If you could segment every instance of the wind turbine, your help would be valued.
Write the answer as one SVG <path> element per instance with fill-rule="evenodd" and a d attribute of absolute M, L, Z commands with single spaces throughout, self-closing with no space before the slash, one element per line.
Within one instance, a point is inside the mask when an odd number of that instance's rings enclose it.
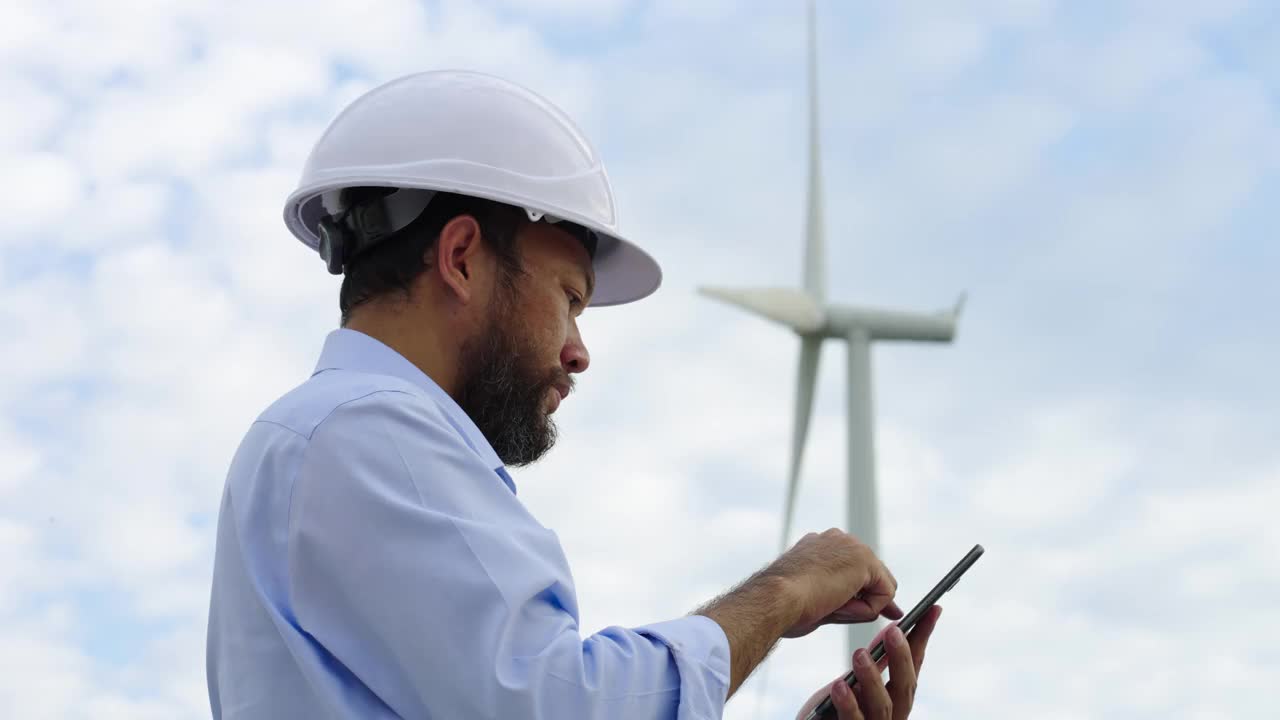
<path fill-rule="evenodd" d="M 699 292 L 790 328 L 800 339 L 794 426 L 780 549 L 787 549 L 797 492 L 800 467 L 812 411 L 813 396 L 821 347 L 825 339 L 843 340 L 847 346 L 848 446 L 847 530 L 880 554 L 875 477 L 871 369 L 871 344 L 876 341 L 912 341 L 951 342 L 965 300 L 963 293 L 953 308 L 930 314 L 835 304 L 826 301 L 823 215 L 818 108 L 815 8 L 812 0 L 808 3 L 809 158 L 803 289 L 699 287 Z M 870 642 L 876 630 L 874 624 L 848 625 L 848 654 Z"/>

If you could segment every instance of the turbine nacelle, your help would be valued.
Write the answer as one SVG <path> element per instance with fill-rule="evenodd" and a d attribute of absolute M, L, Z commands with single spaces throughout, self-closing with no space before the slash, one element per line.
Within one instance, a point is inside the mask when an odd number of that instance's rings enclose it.
<path fill-rule="evenodd" d="M 954 307 L 932 313 L 921 313 L 855 306 L 833 305 L 824 310 L 826 321 L 819 332 L 826 338 L 847 338 L 851 332 L 861 330 L 866 332 L 870 340 L 932 342 L 951 342 L 955 336 L 959 318 L 965 302 L 965 295 L 961 294 Z"/>

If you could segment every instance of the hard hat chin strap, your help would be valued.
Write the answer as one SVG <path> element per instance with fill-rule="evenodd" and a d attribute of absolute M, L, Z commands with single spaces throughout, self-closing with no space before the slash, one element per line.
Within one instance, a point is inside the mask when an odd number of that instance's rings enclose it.
<path fill-rule="evenodd" d="M 319 253 L 331 274 L 340 275 L 357 255 L 408 226 L 420 216 L 436 193 L 428 190 L 401 189 L 385 187 L 353 187 L 322 194 L 322 205 L 330 213 L 319 220 Z"/>

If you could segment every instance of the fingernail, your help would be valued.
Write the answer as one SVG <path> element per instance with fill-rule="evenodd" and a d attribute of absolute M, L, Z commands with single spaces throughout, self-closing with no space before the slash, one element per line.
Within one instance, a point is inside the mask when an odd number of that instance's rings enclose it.
<path fill-rule="evenodd" d="M 863 648 L 859 648 L 855 653 L 855 662 L 864 665 L 869 665 L 871 661 L 870 660 L 869 653 Z"/>
<path fill-rule="evenodd" d="M 833 694 L 846 698 L 850 695 L 850 690 L 847 684 L 842 680 L 834 682 Z"/>

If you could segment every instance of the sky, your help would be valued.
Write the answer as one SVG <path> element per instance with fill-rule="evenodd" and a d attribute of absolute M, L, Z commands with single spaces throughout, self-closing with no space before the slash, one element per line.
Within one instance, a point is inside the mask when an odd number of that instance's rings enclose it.
<path fill-rule="evenodd" d="M 663 288 L 639 304 L 589 310 L 580 321 L 593 363 L 558 414 L 562 441 L 543 462 L 514 472 L 521 500 L 560 537 L 576 577 L 584 633 L 684 616 L 777 555 L 799 342 L 785 330 L 697 295 L 698 285 L 798 286 L 806 162 L 803 4 L 657 0 L 461 0 L 101 2 L 12 1 L 0 26 L 0 215 L 7 220 L 0 250 L 0 580 L 0 709 L 13 718 L 208 718 L 204 644 L 217 508 L 228 463 L 246 428 L 269 403 L 309 376 L 325 335 L 338 324 L 337 278 L 282 226 L 281 212 L 312 144 L 345 103 L 390 78 L 425 69 L 466 68 L 502 74 L 564 107 L 598 147 L 614 184 L 623 232 L 663 263 Z M 988 552 L 949 595 L 921 676 L 914 718 L 1260 718 L 1273 716 L 1280 665 L 1280 461 L 1275 199 L 1280 191 L 1280 7 L 1265 0 L 1172 0 L 820 3 L 818 32 L 830 299 L 836 302 L 932 311 L 969 295 L 954 344 L 876 346 L 873 363 L 882 553 L 910 604 L 975 542 Z M 844 524 L 844 349 L 825 346 L 793 536 Z M 785 642 L 726 707 L 726 718 L 790 718 L 809 694 L 848 667 L 839 628 Z"/>

